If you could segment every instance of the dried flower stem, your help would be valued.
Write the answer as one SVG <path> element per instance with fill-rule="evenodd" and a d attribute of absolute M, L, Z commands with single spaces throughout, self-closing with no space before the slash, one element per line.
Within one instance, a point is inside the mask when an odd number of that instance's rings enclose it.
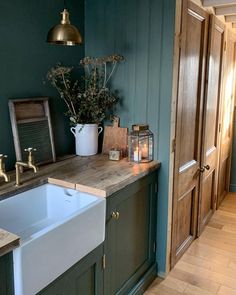
<path fill-rule="evenodd" d="M 69 103 L 68 103 L 70 106 L 70 108 L 69 108 L 72 113 L 76 116 L 76 113 L 73 102 L 72 101 L 71 97 L 68 93 Z M 68 92 L 68 88 L 65 78 L 65 76 L 62 72 L 61 76 L 62 74 L 62 79 L 65 87 Z M 72 108 L 72 112 L 71 110 Z"/>
<path fill-rule="evenodd" d="M 105 87 L 111 78 L 115 70 L 117 63 L 116 61 L 113 65 L 113 67 L 109 76 L 107 80 L 106 79 Z"/>
<path fill-rule="evenodd" d="M 105 119 L 110 112 L 113 106 L 118 102 L 118 98 L 117 94 L 108 89 L 108 83 L 114 73 L 118 63 L 124 60 L 123 56 L 117 55 L 105 56 L 107 57 L 95 58 L 86 57 L 79 62 L 83 67 L 85 72 L 84 83 L 80 84 L 78 80 L 73 81 L 71 77 L 72 67 L 65 67 L 58 65 L 55 67 L 51 68 L 47 75 L 47 78 L 56 89 L 65 103 L 68 109 L 67 115 L 69 116 L 73 124 L 82 123 L 80 124 L 91 123 L 98 123 Z M 110 71 L 108 71 L 108 64 L 112 65 Z"/>

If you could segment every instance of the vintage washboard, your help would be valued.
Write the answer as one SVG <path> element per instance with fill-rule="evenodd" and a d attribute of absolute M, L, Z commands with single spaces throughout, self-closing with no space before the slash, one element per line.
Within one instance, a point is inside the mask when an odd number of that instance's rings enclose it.
<path fill-rule="evenodd" d="M 41 98 L 13 99 L 9 100 L 9 108 L 16 155 L 16 159 L 19 161 L 27 161 L 27 153 L 24 152 L 24 149 L 30 147 L 36 148 L 37 150 L 34 154 L 36 164 L 42 164 L 52 162 L 56 160 L 52 129 L 50 115 L 48 99 L 46 96 Z"/>

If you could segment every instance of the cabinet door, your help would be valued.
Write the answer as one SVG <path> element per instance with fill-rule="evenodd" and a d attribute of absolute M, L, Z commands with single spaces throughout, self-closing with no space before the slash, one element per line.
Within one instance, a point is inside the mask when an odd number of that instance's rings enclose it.
<path fill-rule="evenodd" d="M 105 248 L 106 264 L 104 281 L 105 291 L 105 295 L 122 294 L 127 294 L 137 283 L 144 274 L 155 262 L 156 221 L 156 187 L 155 182 L 157 178 L 156 172 L 153 175 L 138 181 L 124 189 L 107 199 L 107 220 Z"/>
<path fill-rule="evenodd" d="M 101 245 L 72 267 L 68 271 L 63 274 L 42 291 L 37 294 L 39 295 L 103 295 L 103 274 L 102 263 L 103 249 L 103 245 Z"/>
<path fill-rule="evenodd" d="M 5 255 L 1 257 L 0 258 L 0 295 L 13 295 L 14 293 L 13 271 L 13 265 L 12 252 L 10 253 Z"/>

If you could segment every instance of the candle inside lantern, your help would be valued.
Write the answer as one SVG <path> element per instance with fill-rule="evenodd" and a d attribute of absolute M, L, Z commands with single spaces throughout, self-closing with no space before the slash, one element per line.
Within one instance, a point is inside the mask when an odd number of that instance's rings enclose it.
<path fill-rule="evenodd" d="M 148 149 L 147 144 L 144 144 L 143 148 L 142 149 L 142 154 L 143 158 L 148 158 Z"/>
<path fill-rule="evenodd" d="M 142 158 L 142 152 L 143 151 L 139 150 L 138 146 L 134 152 L 134 161 L 136 162 L 140 162 Z"/>

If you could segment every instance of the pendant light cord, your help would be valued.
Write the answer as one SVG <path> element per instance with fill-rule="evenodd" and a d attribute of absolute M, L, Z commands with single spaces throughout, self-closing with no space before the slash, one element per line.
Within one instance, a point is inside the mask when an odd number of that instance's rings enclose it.
<path fill-rule="evenodd" d="M 64 9 L 66 9 L 66 0 L 64 0 Z"/>

